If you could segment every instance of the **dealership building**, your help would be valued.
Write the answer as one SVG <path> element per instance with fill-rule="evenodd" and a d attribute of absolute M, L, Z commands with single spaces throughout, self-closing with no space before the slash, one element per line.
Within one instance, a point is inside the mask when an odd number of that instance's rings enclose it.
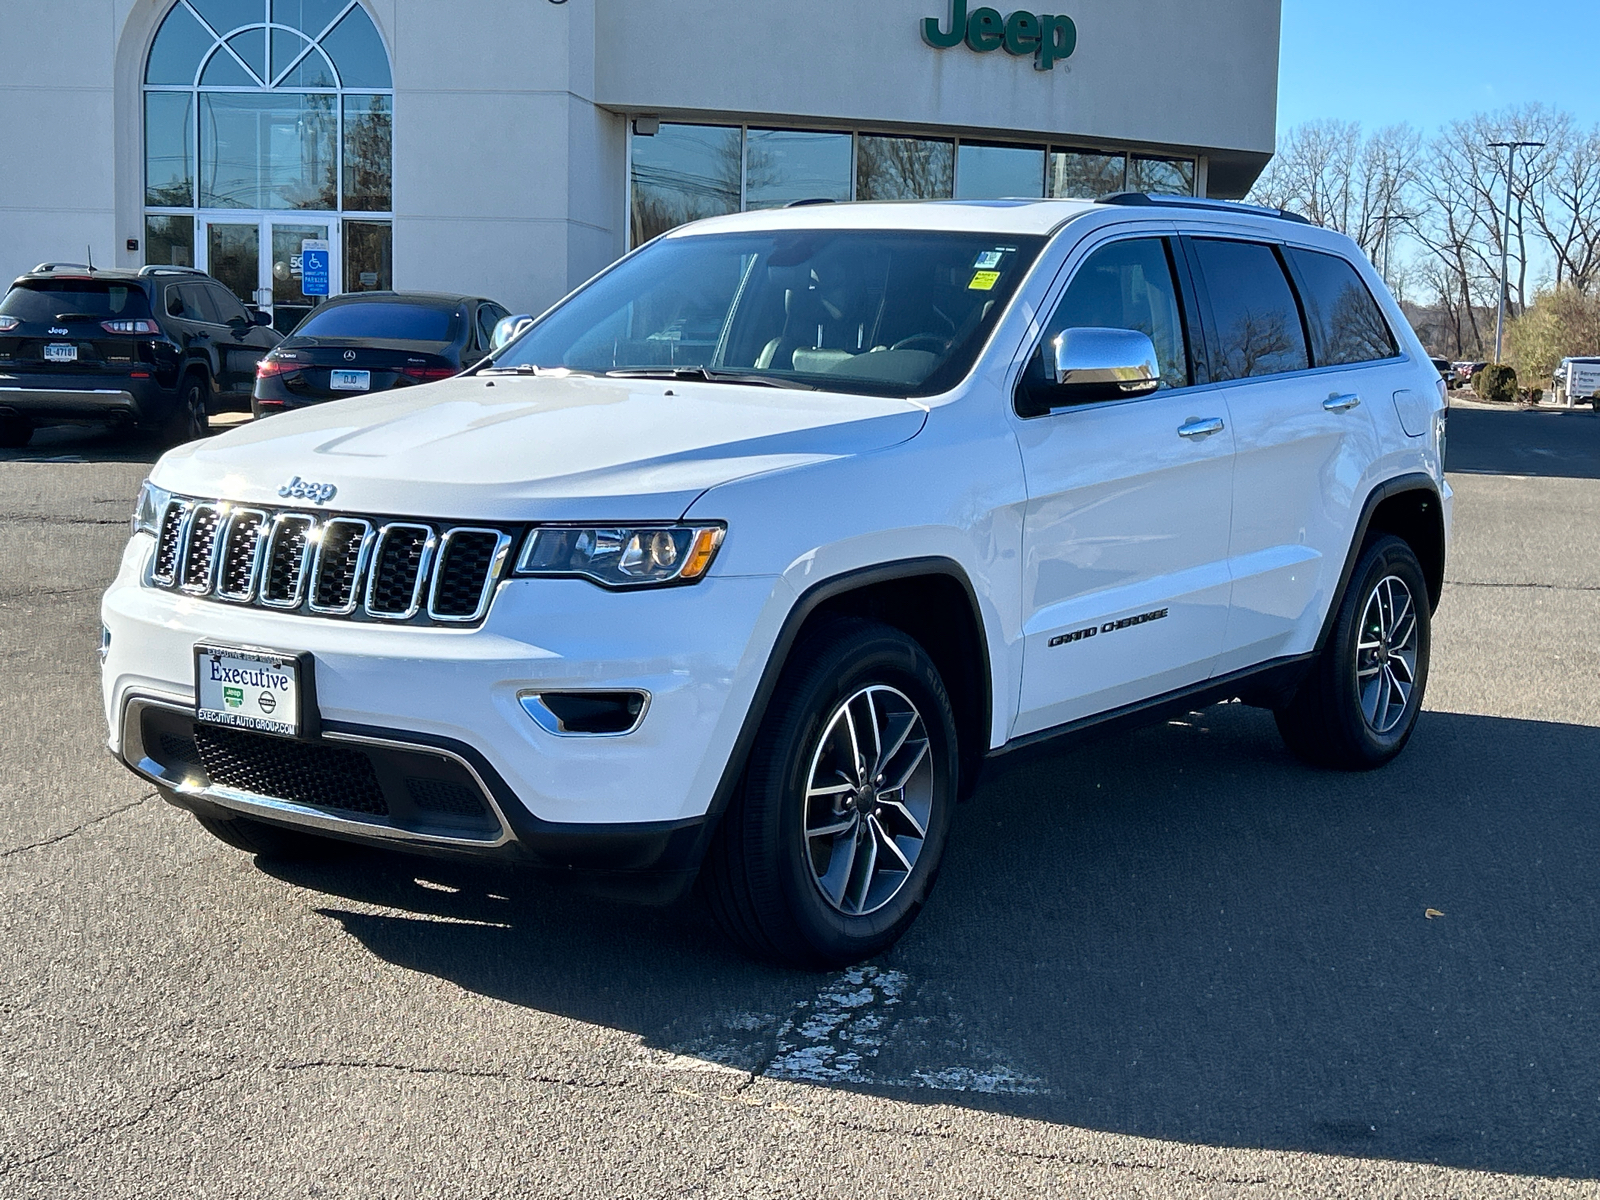
<path fill-rule="evenodd" d="M 1046 0 L 1057 12 L 989 9 L 960 0 L 105 0 L 1 0 L 0 110 L 6 113 L 7 168 L 0 175 L 0 271 L 12 276 L 45 259 L 127 267 L 157 263 L 201 266 L 287 325 L 306 309 L 299 255 L 307 239 L 328 242 L 330 293 L 392 288 L 484 294 L 518 310 L 539 310 L 640 242 L 689 219 L 798 201 L 1094 196 L 1125 190 L 1242 197 L 1274 150 L 1280 0 Z"/>

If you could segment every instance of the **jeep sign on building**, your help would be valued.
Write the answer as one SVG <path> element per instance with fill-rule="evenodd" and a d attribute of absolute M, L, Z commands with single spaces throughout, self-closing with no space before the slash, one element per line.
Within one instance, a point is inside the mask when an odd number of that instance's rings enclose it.
<path fill-rule="evenodd" d="M 307 305 L 302 246 L 326 242 L 327 290 L 428 289 L 485 294 L 535 312 L 635 245 L 687 219 L 801 201 L 927 197 L 1097 196 L 1121 190 L 1243 196 L 1274 148 L 1280 0 L 1032 0 L 1013 10 L 954 0 L 564 0 L 65 0 L 7 4 L 0 60 L 11 170 L 0 175 L 0 274 L 8 278 L 44 260 L 199 265 L 260 307 Z"/>

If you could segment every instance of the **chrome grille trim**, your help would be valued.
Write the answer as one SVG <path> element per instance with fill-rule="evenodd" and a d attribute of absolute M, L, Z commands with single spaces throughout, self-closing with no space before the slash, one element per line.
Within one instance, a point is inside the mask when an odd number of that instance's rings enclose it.
<path fill-rule="evenodd" d="M 300 513 L 280 513 L 273 519 L 264 560 L 264 573 L 259 590 L 260 603 L 268 607 L 283 609 L 299 608 L 303 600 L 310 564 L 316 541 L 316 519 Z M 289 595 L 275 598 L 270 592 L 271 575 L 278 558 L 280 541 L 291 528 L 299 528 L 305 539 L 294 574 L 294 585 Z"/>
<path fill-rule="evenodd" d="M 368 615 L 380 620 L 403 621 L 415 617 L 422 609 L 424 593 L 428 586 L 438 539 L 431 526 L 413 523 L 395 522 L 383 526 L 377 534 L 370 562 L 364 600 L 364 609 Z M 391 538 L 402 533 L 420 533 L 424 539 L 408 606 L 400 612 L 383 611 L 374 604 L 375 594 L 378 587 L 386 549 Z"/>
<path fill-rule="evenodd" d="M 264 534 L 268 524 L 268 515 L 264 510 L 240 508 L 231 511 L 217 540 L 219 549 L 216 555 L 215 592 L 219 598 L 238 603 L 249 603 L 253 598 L 260 571 L 266 539 Z M 228 583 L 236 536 L 253 536 L 254 543 L 250 550 L 250 564 L 245 576 L 245 586 L 241 589 L 229 589 Z M 240 526 L 250 521 L 254 522 L 248 534 L 240 535 Z"/>
<path fill-rule="evenodd" d="M 156 551 L 152 559 L 152 582 L 162 586 L 171 586 L 176 582 L 178 568 L 182 555 L 184 524 L 191 505 L 187 500 L 173 499 L 166 504 L 159 528 Z M 160 567 L 164 558 L 170 560 L 170 570 L 163 572 Z"/>
<path fill-rule="evenodd" d="M 374 535 L 372 524 L 362 519 L 338 517 L 324 522 L 316 540 L 316 550 L 309 575 L 308 606 L 312 612 L 324 615 L 349 615 L 355 611 L 361 600 L 361 581 L 370 557 Z M 340 568 L 337 564 L 324 561 L 332 541 L 346 531 L 357 540 L 355 562 L 349 573 L 348 594 L 336 604 L 319 604 L 325 572 Z M 341 552 L 348 553 L 348 542 Z"/>
<path fill-rule="evenodd" d="M 182 537 L 182 551 L 177 573 L 180 589 L 190 595 L 204 595 L 211 591 L 215 576 L 216 552 L 219 530 L 227 515 L 226 505 L 211 503 L 200 503 L 191 507 L 184 521 Z M 202 562 L 197 562 L 197 548 Z"/>
<path fill-rule="evenodd" d="M 172 497 L 162 512 L 144 586 L 227 604 L 298 615 L 405 626 L 476 627 L 487 617 L 498 583 L 510 575 L 511 557 L 527 526 L 458 524 L 442 519 L 312 511 L 181 495 Z"/>
<path fill-rule="evenodd" d="M 501 575 L 512 539 L 499 529 L 482 527 L 460 526 L 450 529 L 440 541 L 428 602 L 428 616 L 435 621 L 454 624 L 476 622 L 486 613 L 494 585 Z M 437 611 L 438 594 L 448 566 L 450 548 L 455 540 L 461 535 L 492 535 L 497 539 L 481 587 L 477 605 L 472 613 L 459 615 L 443 614 Z"/>

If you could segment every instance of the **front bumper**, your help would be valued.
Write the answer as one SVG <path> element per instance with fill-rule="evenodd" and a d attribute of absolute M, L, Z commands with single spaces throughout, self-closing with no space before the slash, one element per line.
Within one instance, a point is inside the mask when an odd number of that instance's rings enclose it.
<path fill-rule="evenodd" d="M 711 578 L 692 587 L 612 594 L 580 580 L 513 580 L 501 584 L 484 624 L 476 630 L 381 626 L 248 608 L 142 587 L 152 539 L 133 538 L 101 610 L 110 638 L 102 674 L 111 750 L 176 802 L 195 809 L 210 806 L 368 842 L 599 869 L 677 869 L 697 855 L 701 831 L 785 610 L 788 585 L 776 577 Z M 312 744 L 384 755 L 433 754 L 478 789 L 494 819 L 469 832 L 408 819 L 402 798 L 386 819 L 252 793 L 235 785 L 218 787 L 150 748 L 143 723 L 150 710 L 193 722 L 193 646 L 201 640 L 311 653 L 322 733 Z M 637 689 L 651 696 L 643 721 L 627 735 L 577 736 L 550 732 L 530 717 L 517 699 L 525 691 Z"/>

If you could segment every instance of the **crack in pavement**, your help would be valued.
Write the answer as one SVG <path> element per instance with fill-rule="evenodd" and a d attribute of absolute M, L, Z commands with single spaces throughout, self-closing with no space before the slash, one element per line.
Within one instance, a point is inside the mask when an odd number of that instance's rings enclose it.
<path fill-rule="evenodd" d="M 1521 589 L 1585 592 L 1600 592 L 1600 585 L 1567 585 L 1531 582 L 1505 582 L 1445 580 L 1446 586 L 1482 588 Z"/>
<path fill-rule="evenodd" d="M 51 514 L 25 513 L 15 514 L 0 513 L 0 519 L 11 525 L 22 524 L 34 524 L 76 526 L 120 526 L 125 528 L 129 527 L 129 518 L 125 516 L 117 518 L 70 517 Z"/>
<path fill-rule="evenodd" d="M 0 851 L 0 861 L 27 851 L 52 845 L 70 838 L 92 827 L 140 806 L 157 797 L 158 793 L 153 792 L 147 795 L 95 817 L 65 832 L 43 840 L 7 849 Z"/>

